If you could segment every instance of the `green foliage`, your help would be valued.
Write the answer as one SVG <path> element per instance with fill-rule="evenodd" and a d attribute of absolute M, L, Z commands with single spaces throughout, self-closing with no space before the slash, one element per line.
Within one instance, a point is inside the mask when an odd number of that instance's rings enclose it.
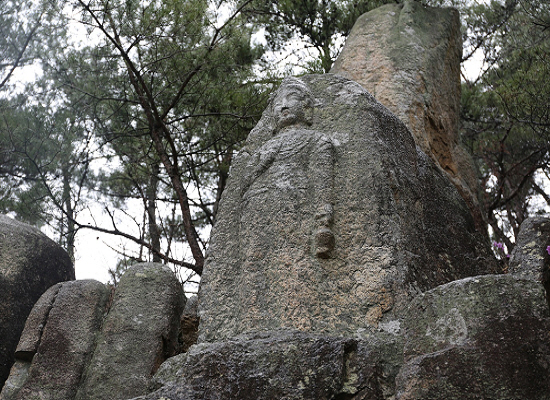
<path fill-rule="evenodd" d="M 360 15 L 384 4 L 397 2 L 388 0 L 297 0 L 264 1 L 260 0 L 251 2 L 246 8 L 246 12 L 253 23 L 265 29 L 267 42 L 270 49 L 276 51 L 287 47 L 289 42 L 296 39 L 302 42 L 306 48 L 312 48 L 317 52 L 313 62 L 308 62 L 305 68 L 307 72 L 328 72 L 338 54 L 343 43 L 340 39 L 348 35 L 356 20 Z"/>
<path fill-rule="evenodd" d="M 0 145 L 5 155 L 0 173 L 3 183 L 0 201 L 0 211 L 4 213 L 11 212 L 20 220 L 39 226 L 48 225 L 58 232 L 60 243 L 66 246 L 70 256 L 74 258 L 74 239 L 77 229 L 71 221 L 81 206 L 80 201 L 84 185 L 90 185 L 95 178 L 90 170 L 90 150 L 91 140 L 90 133 L 66 110 L 53 110 L 50 104 L 32 105 L 24 105 L 16 98 L 9 102 L 5 100 L 0 123 Z"/>
<path fill-rule="evenodd" d="M 207 238 L 198 237 L 197 229 L 212 225 L 226 180 L 232 156 L 260 116 L 267 99 L 265 82 L 257 84 L 253 69 L 264 50 L 251 42 L 252 31 L 230 2 L 222 2 L 223 13 L 207 0 L 142 1 L 138 0 L 76 0 L 70 3 L 72 16 L 78 16 L 90 39 L 86 43 L 73 45 L 61 35 L 57 43 L 45 41 L 40 60 L 43 77 L 17 104 L 14 99 L 2 105 L 5 116 L 0 138 L 1 178 L 7 185 L 2 185 L 0 207 L 34 224 L 57 226 L 61 238 L 83 227 L 122 236 L 138 244 L 140 259 L 171 262 L 200 271 Z M 31 36 L 17 33 L 7 25 L 18 13 L 2 12 L 18 4 L 21 11 L 30 15 L 30 4 L 14 1 L 0 4 L 2 28 L 9 40 L 19 42 Z M 78 218 L 78 212 L 90 204 L 102 207 L 111 223 L 90 225 Z M 172 255 L 172 249 L 190 246 L 196 263 Z M 138 233 L 119 226 L 120 214 L 129 216 L 139 228 Z M 57 9 L 59 18 L 46 19 L 44 11 L 38 20 L 36 32 L 41 32 L 45 20 L 61 23 L 64 13 Z M 14 63 L 9 52 L 5 52 L 6 66 Z M 142 218 L 136 210 L 136 204 L 142 204 Z M 144 249 L 150 256 L 141 257 Z M 44 4 L 56 5 L 48 0 Z"/>
<path fill-rule="evenodd" d="M 59 49 L 63 34 L 65 21 L 59 13 L 59 3 L 55 0 L 2 0 L 0 4 L 0 90 L 8 88 L 15 72 L 23 67 L 31 65 L 41 58 L 52 55 L 52 49 Z"/>
<path fill-rule="evenodd" d="M 480 15 L 477 20 L 486 22 L 485 28 L 480 24 L 479 32 L 485 32 L 485 38 L 480 46 L 485 56 L 486 72 L 475 82 L 464 83 L 462 100 L 463 138 L 476 158 L 482 183 L 485 189 L 482 198 L 487 218 L 496 240 L 505 243 L 507 248 L 511 250 L 520 225 L 529 215 L 542 211 L 549 206 L 547 188 L 540 184 L 538 177 L 548 175 L 549 169 L 550 135 L 550 85 L 547 78 L 550 67 L 550 36 L 546 22 L 550 16 L 550 6 L 526 1 L 521 3 L 509 1 L 502 5 L 494 1 L 487 5 L 480 5 L 475 9 Z M 542 195 L 542 202 L 533 202 L 537 195 Z"/>
<path fill-rule="evenodd" d="M 9 0 L 0 2 L 0 154 L 0 212 L 12 212 L 25 221 L 54 228 L 61 242 L 71 250 L 77 230 L 90 225 L 79 218 L 83 210 L 100 205 L 111 223 L 98 223 L 91 228 L 125 237 L 137 244 L 138 250 L 124 258 L 161 261 L 187 267 L 200 274 L 210 227 L 214 222 L 233 156 L 266 107 L 267 95 L 283 71 L 262 60 L 267 51 L 307 50 L 313 56 L 299 61 L 302 72 L 327 73 L 358 16 L 391 0 L 212 1 L 206 0 L 74 0 L 70 2 Z M 470 0 L 424 0 L 425 4 L 457 7 L 462 15 L 465 62 L 477 54 L 483 54 L 485 71 L 477 80 L 463 82 L 461 137 L 474 156 L 484 190 L 480 195 L 496 240 L 511 250 L 520 223 L 530 214 L 544 209 L 531 201 L 536 194 L 550 204 L 548 189 L 540 184 L 539 176 L 549 176 L 550 50 L 550 7 L 547 2 L 508 0 L 481 2 Z M 10 90 L 14 72 L 26 65 L 41 66 L 42 77 L 18 97 Z M 89 35 L 85 44 L 74 44 L 64 35 L 69 10 Z M 125 212 L 138 228 L 137 232 L 120 228 L 117 216 Z M 253 39 L 258 32 L 265 32 L 266 46 L 255 44 Z M 182 249 L 191 249 L 194 259 L 184 258 Z"/>

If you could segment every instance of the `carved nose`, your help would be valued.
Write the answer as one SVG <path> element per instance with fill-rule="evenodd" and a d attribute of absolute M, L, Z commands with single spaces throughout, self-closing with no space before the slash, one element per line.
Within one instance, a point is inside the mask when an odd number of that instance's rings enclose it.
<path fill-rule="evenodd" d="M 281 103 L 282 110 L 290 108 L 292 101 L 286 98 L 284 98 Z"/>

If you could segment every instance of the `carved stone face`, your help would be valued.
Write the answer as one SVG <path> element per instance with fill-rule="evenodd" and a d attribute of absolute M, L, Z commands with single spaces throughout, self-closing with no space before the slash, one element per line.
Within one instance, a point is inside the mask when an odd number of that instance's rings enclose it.
<path fill-rule="evenodd" d="M 311 118 L 309 114 L 312 108 L 313 103 L 313 99 L 306 86 L 298 82 L 282 86 L 279 92 L 273 102 L 273 111 L 276 122 L 277 131 L 289 126 L 304 124 L 311 124 Z"/>

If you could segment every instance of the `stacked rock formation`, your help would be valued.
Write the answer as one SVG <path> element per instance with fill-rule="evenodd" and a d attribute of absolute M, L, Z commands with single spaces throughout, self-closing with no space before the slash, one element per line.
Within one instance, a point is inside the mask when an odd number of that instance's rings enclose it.
<path fill-rule="evenodd" d="M 58 245 L 37 229 L 28 225 L 14 220 L 4 215 L 0 215 L 0 361 L 0 387 L 5 383 L 14 360 L 14 352 L 28 316 L 33 306 L 44 292 L 53 285 L 59 282 L 71 280 L 75 278 L 73 265 L 67 253 Z"/>
<path fill-rule="evenodd" d="M 547 255 L 549 219 L 540 218 L 524 222 L 511 262 L 511 274 L 499 275 L 486 237 L 477 230 L 471 210 L 443 170 L 417 146 L 405 125 L 356 82 L 333 74 L 286 78 L 234 162 L 212 235 L 198 299 L 198 318 L 193 300 L 182 315 L 181 289 L 170 272 L 157 265 L 139 265 L 125 274 L 110 303 L 106 289 L 95 281 L 63 283 L 49 290 L 37 304 L 28 321 L 17 352 L 18 359 L 0 399 L 97 399 L 172 400 L 399 400 L 496 399 L 547 400 L 550 387 L 550 311 L 545 296 L 550 260 Z M 47 359 L 60 358 L 50 381 L 43 377 Z M 159 363 L 173 353 L 180 323 L 180 342 L 186 351 Z M 72 329 L 58 321 L 73 318 L 79 327 Z M 195 339 L 194 325 L 200 320 L 198 343 L 188 347 Z M 405 7 L 419 7 L 407 1 Z"/>
<path fill-rule="evenodd" d="M 170 269 L 160 264 L 138 264 L 125 272 L 114 294 L 105 284 L 91 280 L 64 282 L 51 287 L 37 302 L 28 319 L 15 354 L 16 361 L 0 395 L 0 400 L 104 400 L 127 399 L 148 392 L 151 378 L 163 361 L 177 353 L 179 320 L 184 304 L 184 298 L 181 286 Z"/>
<path fill-rule="evenodd" d="M 199 296 L 200 321 L 198 345 L 164 363 L 152 381 L 155 391 L 134 400 L 311 399 L 435 400 L 440 399 L 548 399 L 550 367 L 550 314 L 541 282 L 515 275 L 492 275 L 487 241 L 475 231 L 470 212 L 456 189 L 424 153 L 416 151 L 411 137 L 401 122 L 352 81 L 331 74 L 286 79 L 233 166 L 212 239 Z"/>

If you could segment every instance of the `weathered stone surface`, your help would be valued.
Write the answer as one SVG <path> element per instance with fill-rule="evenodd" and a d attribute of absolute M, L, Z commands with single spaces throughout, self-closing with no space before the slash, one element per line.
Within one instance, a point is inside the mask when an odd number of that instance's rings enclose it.
<path fill-rule="evenodd" d="M 29 373 L 29 369 L 31 365 L 31 361 L 16 359 L 10 371 L 9 376 L 4 385 L 0 394 L 0 400 L 10 400 L 15 399 L 17 394 L 28 378 Z"/>
<path fill-rule="evenodd" d="M 469 211 L 456 189 L 422 152 L 418 151 L 409 132 L 399 120 L 356 83 L 334 75 L 328 74 L 286 79 L 239 155 L 235 158 L 212 236 L 199 295 L 199 342 L 225 339 L 247 331 L 287 329 L 336 335 L 360 335 L 366 326 L 390 326 L 414 295 L 446 282 L 490 271 L 495 267 L 488 245 L 477 233 Z"/>
<path fill-rule="evenodd" d="M 393 391 L 393 381 L 401 363 L 402 357 L 399 337 L 383 333 L 371 336 L 370 341 L 317 336 L 296 332 L 277 331 L 267 334 L 245 335 L 226 342 L 208 343 L 192 346 L 188 352 L 172 358 L 162 365 L 155 377 L 155 384 L 162 387 L 151 394 L 138 398 L 142 400 L 170 399 L 175 400 L 219 400 L 238 399 L 242 400 L 281 399 L 295 400 L 352 399 L 382 399 L 385 391 Z"/>
<path fill-rule="evenodd" d="M 460 67 L 462 48 L 459 14 L 456 10 L 448 8 L 443 9 L 424 6 L 415 1 L 407 0 L 400 4 L 388 4 L 361 16 L 354 26 L 341 53 L 331 71 L 360 83 L 379 101 L 399 117 L 411 131 L 416 142 L 447 174 L 467 202 L 481 233 L 486 231 L 477 198 L 479 186 L 473 162 L 467 152 L 459 143 L 458 130 L 460 103 Z"/>
<path fill-rule="evenodd" d="M 49 288 L 39 299 L 31 311 L 28 317 L 23 331 L 16 349 L 15 356 L 17 359 L 31 361 L 36 353 L 47 321 L 48 316 L 52 308 L 59 291 L 63 285 L 62 283 L 58 283 Z"/>
<path fill-rule="evenodd" d="M 6 216 L 0 215 L 0 371 L 0 388 L 4 384 L 14 360 L 14 353 L 26 320 L 33 306 L 43 293 L 55 283 L 74 279 L 74 269 L 68 255 L 63 249 L 34 227 L 16 221 Z"/>
<path fill-rule="evenodd" d="M 180 353 L 186 352 L 191 346 L 197 342 L 198 336 L 199 319 L 197 307 L 198 301 L 197 296 L 193 296 L 186 300 L 185 308 L 180 319 L 180 334 L 179 332 Z"/>
<path fill-rule="evenodd" d="M 109 289 L 102 283 L 92 280 L 66 282 L 55 285 L 40 298 L 27 321 L 17 352 L 15 357 L 21 357 L 14 366 L 1 396 L 2 400 L 70 400 L 74 399 L 86 362 L 90 359 L 95 343 L 95 339 L 101 325 L 109 296 Z"/>
<path fill-rule="evenodd" d="M 510 274 L 520 277 L 531 279 L 543 283 L 547 291 L 550 290 L 550 255 L 547 250 L 550 245 L 550 219 L 542 217 L 533 217 L 525 220 L 521 225 L 516 245 L 511 255 L 509 266 L 509 270 Z"/>
<path fill-rule="evenodd" d="M 176 353 L 179 321 L 184 305 L 183 289 L 171 270 L 163 264 L 145 263 L 133 266 L 123 275 L 115 292 L 111 307 L 102 327 L 95 350 L 75 399 L 80 400 L 115 400 L 125 399 L 146 393 L 150 379 L 164 360 Z"/>
<path fill-rule="evenodd" d="M 550 387 L 550 311 L 546 303 L 542 286 L 532 281 L 508 275 L 486 275 L 455 281 L 422 294 L 411 303 L 405 323 L 405 342 L 404 351 L 406 363 L 397 377 L 397 400 L 444 399 L 548 399 Z"/>

